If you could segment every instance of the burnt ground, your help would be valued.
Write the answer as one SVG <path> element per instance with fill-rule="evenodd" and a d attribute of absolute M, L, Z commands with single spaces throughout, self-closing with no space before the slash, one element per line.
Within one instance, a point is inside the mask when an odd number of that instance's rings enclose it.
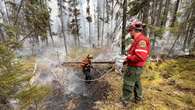
<path fill-rule="evenodd" d="M 111 90 L 111 86 L 107 81 L 102 78 L 100 80 L 94 81 L 93 81 L 89 84 L 85 83 L 87 90 L 87 95 L 85 96 L 81 95 L 77 97 L 69 99 L 71 100 L 69 101 L 67 101 L 69 102 L 64 105 L 66 105 L 65 108 L 67 110 L 98 110 L 100 109 L 96 108 L 96 102 L 106 100 L 107 97 L 110 90 Z M 93 79 L 98 79 L 103 76 L 106 72 L 106 71 L 111 69 L 112 68 L 108 65 L 100 65 L 102 66 L 97 66 L 93 67 L 96 69 L 92 69 L 91 72 Z M 82 74 L 81 72 L 80 77 L 82 79 L 83 79 Z"/>
<path fill-rule="evenodd" d="M 106 100 L 107 95 L 108 97 L 108 92 L 110 88 L 110 84 L 109 86 L 108 82 L 104 81 L 98 81 L 94 82 L 90 83 L 92 84 L 87 84 L 87 89 L 89 93 L 88 96 L 80 96 L 71 98 L 65 105 L 65 109 L 68 110 L 99 110 L 94 106 L 96 106 L 95 102 L 99 101 Z"/>
<path fill-rule="evenodd" d="M 109 91 L 111 91 L 111 85 L 103 78 L 100 79 L 102 80 L 92 81 L 90 84 L 84 83 L 84 85 L 86 89 L 86 93 L 75 94 L 75 93 L 68 94 L 64 94 L 64 87 L 57 82 L 58 81 L 53 81 L 53 92 L 52 96 L 47 99 L 47 103 L 45 109 L 50 110 L 100 110 L 96 107 L 96 103 L 101 101 L 106 100 L 106 99 L 108 95 Z M 93 79 L 97 79 L 99 78 L 106 73 L 106 71 L 111 69 L 111 66 L 109 65 L 103 65 L 94 67 L 96 69 L 92 69 L 92 73 Z M 79 71 L 77 75 L 78 75 L 80 79 L 84 79 L 84 77 L 83 73 Z"/>
<path fill-rule="evenodd" d="M 86 84 L 80 81 L 79 83 L 83 83 L 79 87 L 86 89 L 84 93 L 74 94 L 76 93 L 65 94 L 63 86 L 58 83 L 57 81 L 53 81 L 53 89 L 54 87 L 53 94 L 47 100 L 46 106 L 44 110 L 195 110 L 195 85 L 194 81 L 195 77 L 195 60 L 192 58 L 180 58 L 176 59 L 169 59 L 162 62 L 154 62 L 147 64 L 142 75 L 142 80 L 144 100 L 141 104 L 134 104 L 130 103 L 127 108 L 123 108 L 118 104 L 120 97 L 122 93 L 122 77 L 117 73 L 113 71 L 105 75 L 105 77 L 100 80 L 89 83 L 91 84 Z M 95 67 L 99 72 L 93 72 L 94 79 L 101 77 L 105 72 L 110 69 L 110 66 L 104 65 L 100 65 Z M 74 73 L 81 79 L 85 79 L 83 74 L 79 69 L 78 73 Z"/>

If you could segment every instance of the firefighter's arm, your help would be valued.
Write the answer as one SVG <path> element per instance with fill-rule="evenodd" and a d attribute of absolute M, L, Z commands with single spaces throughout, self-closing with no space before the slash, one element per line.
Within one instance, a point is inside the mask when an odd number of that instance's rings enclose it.
<path fill-rule="evenodd" d="M 80 66 L 83 67 L 86 65 L 83 63 L 81 63 Z"/>
<path fill-rule="evenodd" d="M 136 62 L 143 61 L 147 60 L 147 59 L 149 55 L 148 48 L 145 40 L 143 40 L 139 41 L 140 42 L 136 45 L 135 54 L 136 55 L 128 55 L 127 58 L 128 61 Z"/>
<path fill-rule="evenodd" d="M 85 67 L 87 64 L 88 63 L 84 60 L 83 60 L 80 65 L 81 67 Z"/>

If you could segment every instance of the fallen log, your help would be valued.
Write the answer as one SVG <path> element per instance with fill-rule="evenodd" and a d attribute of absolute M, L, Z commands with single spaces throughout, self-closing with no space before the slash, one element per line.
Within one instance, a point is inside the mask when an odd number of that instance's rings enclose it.
<path fill-rule="evenodd" d="M 76 66 L 78 65 L 78 66 L 83 62 L 79 61 L 77 62 L 67 61 L 69 62 L 64 62 L 63 61 L 62 66 L 73 66 L 71 65 Z M 106 64 L 114 64 L 116 62 L 112 61 L 94 61 L 93 63 L 92 61 L 92 65 Z"/>

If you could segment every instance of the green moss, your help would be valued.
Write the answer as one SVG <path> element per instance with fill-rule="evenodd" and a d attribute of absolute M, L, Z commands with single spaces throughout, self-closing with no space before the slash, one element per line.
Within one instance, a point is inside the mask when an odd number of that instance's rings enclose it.
<path fill-rule="evenodd" d="M 190 106 L 195 106 L 195 96 L 192 94 L 185 94 L 184 96 L 183 94 L 182 101 L 183 101 L 187 104 L 192 105 Z"/>
<path fill-rule="evenodd" d="M 123 110 L 149 110 L 153 109 L 155 110 L 159 110 L 184 109 L 182 110 L 190 109 L 194 109 L 195 107 L 195 95 L 191 93 L 195 90 L 195 71 L 194 73 L 195 67 L 195 62 L 185 58 L 179 58 L 181 59 L 172 60 L 168 60 L 164 62 L 160 63 L 162 64 L 152 62 L 152 63 L 145 66 L 145 69 L 143 74 L 142 75 L 142 80 L 144 99 L 143 103 L 139 104 L 133 104 Z M 117 106 L 116 103 L 119 102 L 119 97 L 121 96 L 122 92 L 122 78 L 118 75 L 116 73 L 112 73 L 109 77 L 110 78 L 106 78 L 106 82 L 107 80 L 113 89 L 111 90 L 113 91 L 109 91 L 109 95 L 106 100 L 105 100 L 99 105 L 96 107 L 101 109 L 99 110 L 119 110 L 123 109 Z"/>
<path fill-rule="evenodd" d="M 177 83 L 177 86 L 182 89 L 190 89 L 195 90 L 195 82 L 190 80 L 184 80 L 180 79 Z"/>

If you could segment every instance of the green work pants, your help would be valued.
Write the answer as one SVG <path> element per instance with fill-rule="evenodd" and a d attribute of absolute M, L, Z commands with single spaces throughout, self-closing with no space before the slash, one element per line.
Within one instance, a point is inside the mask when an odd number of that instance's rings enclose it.
<path fill-rule="evenodd" d="M 123 80 L 123 97 L 122 95 L 123 100 L 126 100 L 127 101 L 135 99 L 136 100 L 141 100 L 142 98 L 142 88 L 140 78 L 141 74 L 143 70 L 143 68 L 141 67 L 128 67 L 126 72 L 125 70 L 125 72 Z M 134 93 L 134 98 L 133 96 Z"/>

